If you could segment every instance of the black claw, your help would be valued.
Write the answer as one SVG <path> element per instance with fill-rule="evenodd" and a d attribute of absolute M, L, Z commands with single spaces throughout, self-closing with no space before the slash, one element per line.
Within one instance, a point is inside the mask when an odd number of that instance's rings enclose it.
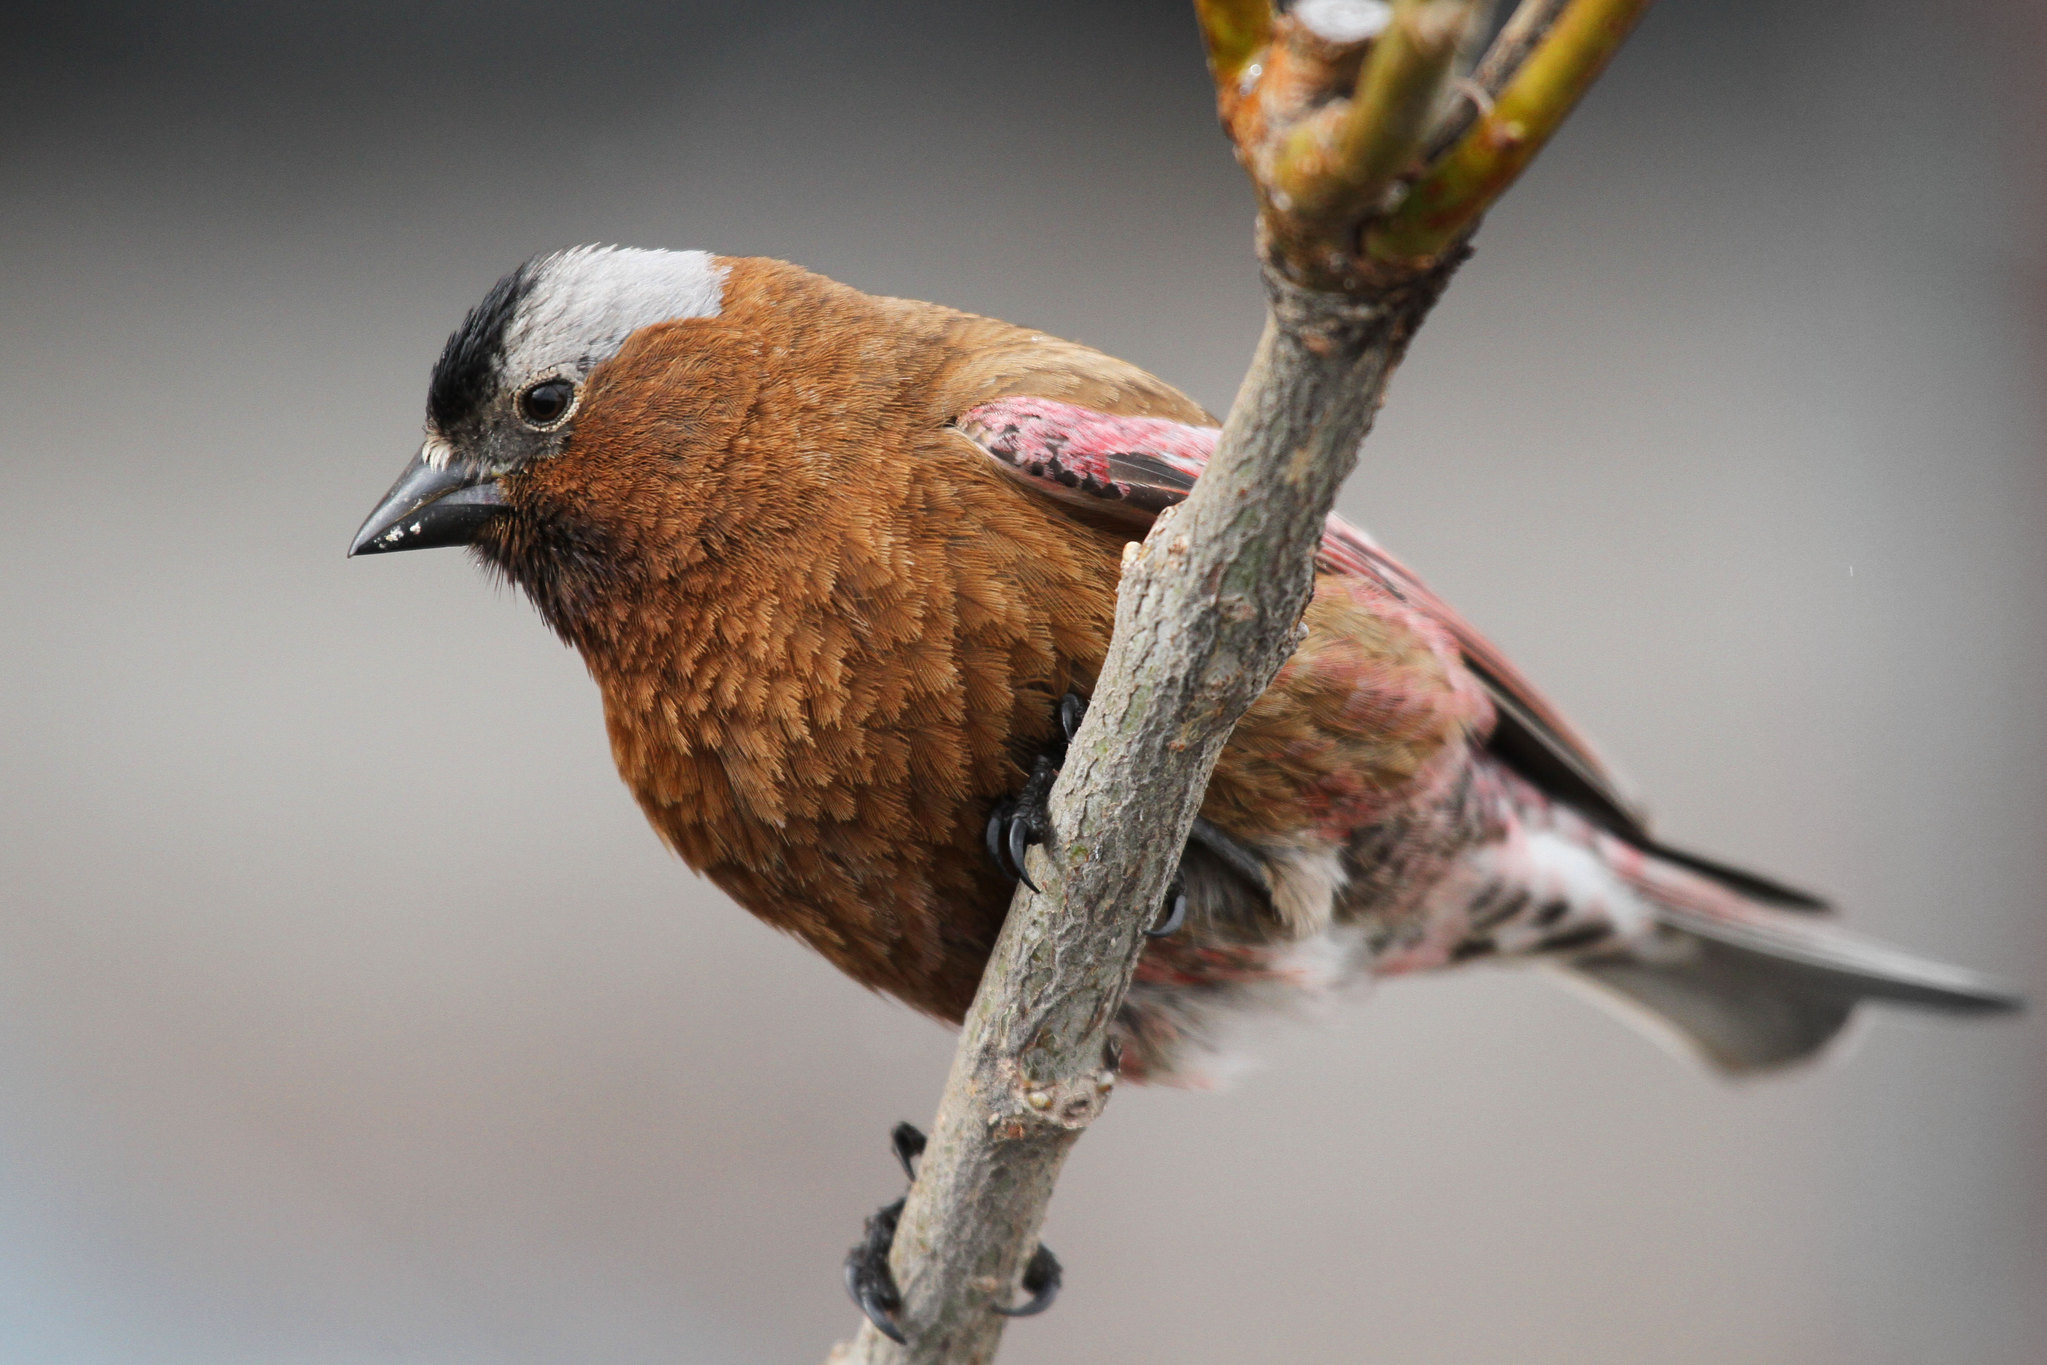
<path fill-rule="evenodd" d="M 1004 845 L 1004 834 L 1006 826 L 1014 813 L 1015 803 L 1006 799 L 998 802 L 991 813 L 985 832 L 987 852 L 991 862 L 1000 870 L 1014 874 L 1016 869 L 1007 863 Z"/>
<path fill-rule="evenodd" d="M 1041 890 L 1029 876 L 1026 865 L 1026 854 L 1031 841 L 1029 828 L 1023 820 L 1015 820 L 1010 824 L 1008 834 L 1008 853 L 1015 876 L 1035 893 Z"/>
<path fill-rule="evenodd" d="M 877 1330 L 896 1344 L 908 1344 L 898 1319 L 902 1306 L 901 1293 L 888 1263 L 892 1247 L 907 1195 L 877 1210 L 865 1220 L 862 1240 L 849 1250 L 843 1267 L 847 1293 Z M 1021 1277 L 1021 1288 L 1031 1296 L 1020 1306 L 992 1308 L 1001 1315 L 1015 1317 L 1030 1316 L 1044 1311 L 1055 1299 L 1061 1286 L 1062 1270 L 1057 1258 L 1041 1244 L 1034 1252 Z M 915 1125 L 900 1121 L 891 1132 L 891 1148 L 911 1183 L 916 1182 L 915 1161 L 926 1151 L 927 1137 Z"/>
<path fill-rule="evenodd" d="M 1262 860 L 1247 847 L 1203 818 L 1196 817 L 1190 830 L 1189 843 L 1200 845 L 1216 856 L 1227 868 L 1270 905 L 1272 894 L 1271 883 Z"/>
<path fill-rule="evenodd" d="M 905 1200 L 900 1198 L 866 1218 L 863 1240 L 849 1251 L 844 1268 L 846 1287 L 849 1295 L 877 1330 L 898 1344 L 906 1344 L 906 1339 L 895 1317 L 902 1307 L 900 1293 L 888 1264 L 888 1257 Z"/>
<path fill-rule="evenodd" d="M 897 1124 L 891 1135 L 891 1147 L 905 1173 L 907 1181 L 914 1184 L 916 1176 L 913 1161 L 923 1154 L 928 1144 L 925 1134 L 911 1123 L 904 1121 Z"/>
<path fill-rule="evenodd" d="M 1168 937 L 1181 928 L 1187 916 L 1189 899 L 1177 880 L 1169 892 L 1172 898 L 1169 913 L 1163 922 L 1145 930 L 1145 935 L 1153 939 Z"/>
<path fill-rule="evenodd" d="M 1054 1254 L 1041 1243 L 1034 1252 L 1021 1278 L 1022 1288 L 1032 1296 L 1025 1303 L 1013 1307 L 997 1306 L 992 1311 L 1007 1317 L 1033 1316 L 1046 1310 L 1056 1300 L 1062 1284 L 1062 1267 Z"/>
<path fill-rule="evenodd" d="M 907 1342 L 896 1317 L 902 1306 L 901 1296 L 888 1262 L 893 1242 L 907 1196 L 879 1209 L 865 1220 L 862 1240 L 849 1250 L 843 1267 L 847 1293 L 879 1332 L 900 1345 Z M 915 1180 L 914 1161 L 926 1150 L 926 1136 L 907 1121 L 898 1123 L 891 1133 L 891 1148 L 912 1185 Z"/>
<path fill-rule="evenodd" d="M 885 1336 L 900 1345 L 906 1345 L 908 1341 L 892 1317 L 892 1310 L 879 1307 L 873 1302 L 863 1297 L 858 1302 L 870 1322 Z"/>
<path fill-rule="evenodd" d="M 989 858 L 1001 872 L 1020 880 L 1034 892 L 1041 890 L 1026 872 L 1026 852 L 1032 844 L 1044 842 L 1050 831 L 1046 804 L 1065 757 L 1066 748 L 1086 713 L 1087 701 L 1073 692 L 1065 694 L 1057 707 L 1058 732 L 1034 761 L 1029 779 L 1016 795 L 999 801 L 991 812 L 984 836 Z"/>

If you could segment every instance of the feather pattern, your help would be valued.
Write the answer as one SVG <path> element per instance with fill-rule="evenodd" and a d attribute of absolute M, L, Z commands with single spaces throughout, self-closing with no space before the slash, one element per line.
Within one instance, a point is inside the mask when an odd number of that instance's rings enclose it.
<path fill-rule="evenodd" d="M 589 356 L 573 421 L 500 478 L 504 512 L 477 534 L 476 552 L 524 589 L 599 682 L 615 762 L 650 821 L 681 856 L 768 923 L 799 936 L 854 978 L 946 1020 L 963 1016 L 1006 910 L 1012 885 L 983 854 L 990 809 L 1017 791 L 1052 734 L 1060 695 L 1090 689 L 1109 644 L 1122 545 L 1191 489 L 1218 440 L 1213 418 L 1162 380 L 1084 346 L 928 304 L 870 296 L 776 261 L 572 257 L 579 269 L 513 277 L 466 326 L 442 399 L 501 414 L 518 379 L 491 357 L 491 337 L 517 337 L 532 354 Z M 1994 1000 L 1975 980 L 1832 943 L 1810 896 L 1661 847 L 1598 755 L 1497 650 L 1367 535 L 1332 517 L 1297 650 L 1242 718 L 1218 761 L 1182 864 L 1185 928 L 1148 946 L 1118 1024 L 1130 1076 L 1193 1084 L 1222 1070 L 1230 1032 L 1246 1019 L 1308 1009 L 1373 976 L 1514 955 L 1550 959 L 1679 1026 L 1723 1066 L 1766 1066 L 1811 1052 L 1846 1018 L 1843 991 L 1931 1003 Z M 617 264 L 666 279 L 660 299 L 619 301 Z M 613 341 L 614 318 L 658 318 Z"/>
<path fill-rule="evenodd" d="M 1836 1035 L 1857 998 L 1880 998 L 1964 1012 L 2014 1008 L 2017 999 L 1976 975 L 1861 941 L 1804 917 L 1825 907 L 1817 897 L 1657 842 L 1644 814 L 1596 751 L 1498 648 L 1366 533 L 1332 514 L 1317 555 L 1317 606 L 1348 595 L 1378 619 L 1405 614 L 1418 636 L 1445 641 L 1491 704 L 1485 722 L 1473 724 L 1478 753 L 1427 796 L 1371 811 L 1305 796 L 1295 811 L 1328 840 L 1319 858 L 1336 869 L 1302 895 L 1302 846 L 1266 849 L 1285 899 L 1286 946 L 1220 952 L 1212 945 L 1155 948 L 1141 966 L 1134 998 L 1151 1057 L 1173 1056 L 1182 1071 L 1214 1070 L 1227 1020 L 1271 1007 L 1276 981 L 1296 1000 L 1331 993 L 1357 974 L 1391 975 L 1487 958 L 1542 955 L 1568 963 L 1587 981 L 1649 1013 L 1712 1064 L 1737 1071 L 1800 1059 Z M 1107 517 L 1136 534 L 1191 490 L 1221 436 L 1218 426 L 1118 417 L 1022 395 L 976 406 L 955 425 L 1007 476 L 1085 517 Z M 1288 670 L 1328 668 L 1335 641 L 1317 640 L 1313 627 Z M 1339 664 L 1336 676 L 1354 682 L 1363 674 Z M 1343 712 L 1342 700 L 1327 699 L 1324 714 Z"/>

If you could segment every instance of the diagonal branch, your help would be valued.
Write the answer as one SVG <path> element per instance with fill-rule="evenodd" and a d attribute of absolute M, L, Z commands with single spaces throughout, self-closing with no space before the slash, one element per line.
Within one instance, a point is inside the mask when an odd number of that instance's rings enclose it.
<path fill-rule="evenodd" d="M 1362 0 L 1319 0 L 1276 16 L 1265 0 L 1194 0 L 1218 90 L 1218 109 L 1258 194 L 1269 320 L 1210 463 L 1186 502 L 1162 515 L 1142 545 L 1127 547 L 1111 648 L 1051 799 L 1052 835 L 1029 869 L 1041 892 L 1020 886 L 967 1017 L 924 1160 L 901 1215 L 891 1256 L 907 1345 L 892 1344 L 869 1323 L 832 1353 L 835 1365 L 980 1365 L 993 1359 L 1005 1320 L 993 1310 L 1011 1301 L 1068 1150 L 1104 1106 L 1116 1082 L 1112 1027 L 1218 757 L 1240 715 L 1267 686 L 1295 645 L 1324 521 L 1409 341 L 1462 258 L 1478 215 L 1513 178 L 1467 149 L 1494 125 L 1489 116 L 1439 161 L 1414 165 L 1457 43 L 1478 6 L 1470 0 L 1401 0 L 1388 27 L 1317 25 L 1317 15 L 1357 15 Z M 1505 75 L 1501 102 L 1528 131 L 1524 164 L 1573 104 L 1646 0 L 1570 0 L 1523 67 Z M 1420 187 L 1387 214 L 1379 207 L 1409 175 L 1450 218 L 1408 216 Z"/>
<path fill-rule="evenodd" d="M 1163 515 L 1144 543 L 1127 551 L 1113 643 L 1052 799 L 1052 856 L 1035 855 L 1029 870 L 1045 891 L 1019 890 L 964 1027 L 930 1144 L 897 1231 L 894 1260 L 908 1347 L 891 1345 L 868 1325 L 839 1361 L 972 1362 L 991 1360 L 1004 1321 L 989 1308 L 1009 1301 L 1067 1150 L 1104 1105 L 1115 1081 L 1109 1030 L 1221 749 L 1238 718 L 1291 653 L 1312 585 L 1311 559 L 1332 503 L 1408 338 L 1451 271 L 1445 264 L 1389 300 L 1363 301 L 1307 291 L 1269 276 L 1271 317 L 1213 459 L 1187 502 Z"/>

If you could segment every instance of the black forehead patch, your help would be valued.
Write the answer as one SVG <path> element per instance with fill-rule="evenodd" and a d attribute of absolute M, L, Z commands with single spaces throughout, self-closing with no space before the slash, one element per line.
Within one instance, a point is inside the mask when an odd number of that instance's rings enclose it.
<path fill-rule="evenodd" d="M 528 262 L 499 280 L 465 318 L 461 326 L 450 335 L 433 370 L 428 393 L 427 414 L 432 425 L 442 432 L 450 431 L 478 412 L 490 400 L 504 353 L 507 328 L 535 283 L 534 262 Z"/>

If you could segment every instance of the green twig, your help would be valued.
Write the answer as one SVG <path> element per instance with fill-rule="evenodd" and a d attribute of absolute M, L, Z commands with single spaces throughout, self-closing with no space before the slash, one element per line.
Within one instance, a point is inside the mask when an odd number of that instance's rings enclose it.
<path fill-rule="evenodd" d="M 1362 217 L 1413 162 L 1459 46 L 1478 9 L 1477 0 L 1396 0 L 1389 24 L 1372 45 L 1359 71 L 1353 98 L 1332 103 L 1289 131 L 1271 167 L 1270 182 L 1275 205 L 1309 223 Z"/>
<path fill-rule="evenodd" d="M 1466 91 L 1473 97 L 1458 100 L 1451 115 L 1442 120 L 1430 135 L 1425 160 L 1434 166 L 1464 135 L 1519 70 L 1529 54 L 1548 32 L 1567 0 L 1520 0 L 1470 73 Z"/>
<path fill-rule="evenodd" d="M 1449 153 L 1412 190 L 1396 210 L 1367 232 L 1367 254 L 1391 264 L 1429 261 L 1464 234 L 1516 178 L 1582 96 L 1647 7 L 1650 0 L 1571 0 L 1489 110 Z"/>

